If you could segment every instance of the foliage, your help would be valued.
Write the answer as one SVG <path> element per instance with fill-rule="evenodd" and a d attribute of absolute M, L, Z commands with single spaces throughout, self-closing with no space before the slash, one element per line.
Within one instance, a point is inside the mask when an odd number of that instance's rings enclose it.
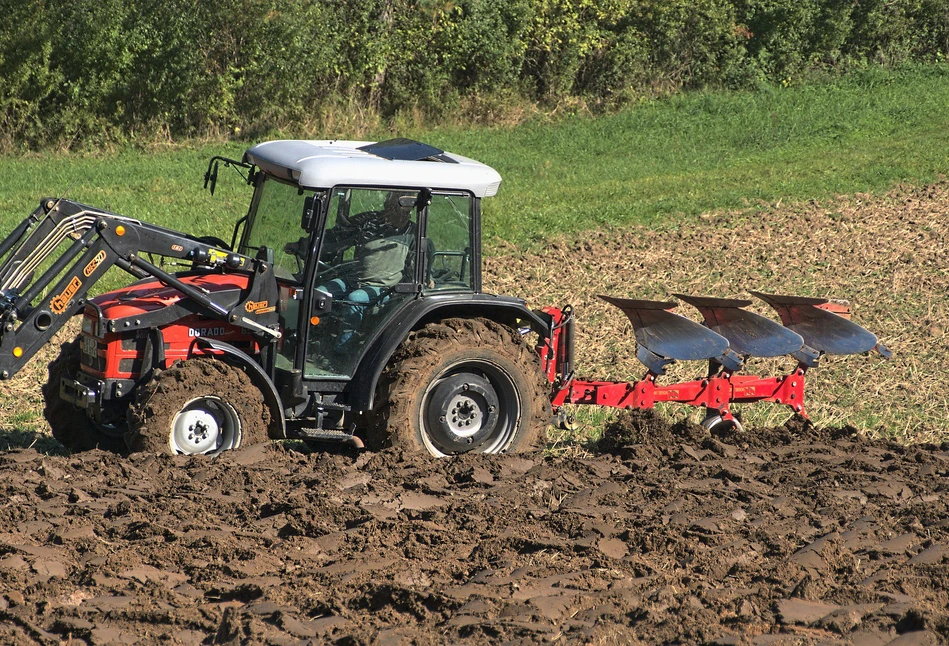
<path fill-rule="evenodd" d="M 87 146 L 116 141 L 273 131 L 289 127 L 312 130 L 326 125 L 328 112 L 358 109 L 384 119 L 411 112 L 433 121 L 471 114 L 470 105 L 495 105 L 489 97 L 509 97 L 512 104 L 615 106 L 647 96 L 685 88 L 754 86 L 763 82 L 788 83 L 815 69 L 840 70 L 872 63 L 939 62 L 949 54 L 949 4 L 943 0 L 426 0 L 214 0 L 0 0 L 4 20 L 0 27 L 0 147 Z"/>

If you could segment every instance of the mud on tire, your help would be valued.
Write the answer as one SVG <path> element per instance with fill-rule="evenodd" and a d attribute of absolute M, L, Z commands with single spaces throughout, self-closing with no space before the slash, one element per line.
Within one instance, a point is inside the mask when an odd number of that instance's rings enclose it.
<path fill-rule="evenodd" d="M 151 379 L 138 388 L 128 414 L 129 430 L 126 441 L 131 451 L 217 455 L 223 451 L 267 441 L 271 415 L 261 393 L 245 372 L 223 361 L 201 357 L 177 362 L 167 370 L 155 372 Z"/>
<path fill-rule="evenodd" d="M 86 411 L 62 399 L 60 395 L 60 384 L 63 378 L 75 379 L 80 369 L 79 338 L 61 345 L 60 354 L 48 364 L 48 381 L 41 387 L 44 401 L 44 415 L 50 426 L 53 437 L 71 451 L 78 452 L 97 448 L 122 453 L 125 449 L 123 438 L 126 429 L 124 425 L 110 434 L 100 428 L 87 416 Z"/>
<path fill-rule="evenodd" d="M 390 446 L 441 456 L 470 451 L 492 453 L 524 451 L 542 446 L 551 417 L 549 388 L 537 357 L 513 329 L 488 319 L 450 319 L 430 324 L 411 334 L 393 356 L 380 381 L 366 439 L 368 448 L 378 449 Z"/>

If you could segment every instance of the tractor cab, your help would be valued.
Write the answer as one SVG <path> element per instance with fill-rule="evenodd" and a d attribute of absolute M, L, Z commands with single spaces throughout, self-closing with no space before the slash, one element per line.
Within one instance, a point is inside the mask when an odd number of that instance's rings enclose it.
<path fill-rule="evenodd" d="M 422 299 L 460 297 L 480 292 L 480 199 L 495 194 L 501 181 L 497 172 L 484 164 L 416 142 L 403 139 L 377 143 L 345 141 L 270 141 L 247 150 L 243 162 L 257 169 L 251 176 L 255 189 L 250 209 L 239 234 L 238 253 L 266 261 L 273 269 L 279 288 L 278 313 L 282 335 L 274 356 L 274 377 L 285 401 L 298 399 L 302 412 L 312 391 L 326 392 L 324 399 L 340 399 L 333 393 L 345 390 L 367 358 L 412 302 Z"/>

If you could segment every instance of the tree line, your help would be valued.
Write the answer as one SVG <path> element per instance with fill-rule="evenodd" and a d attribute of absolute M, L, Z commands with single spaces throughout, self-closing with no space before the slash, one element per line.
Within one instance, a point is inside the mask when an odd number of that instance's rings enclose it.
<path fill-rule="evenodd" d="M 504 119 L 512 107 L 582 105 L 595 109 L 611 109 L 647 96 L 701 87 L 745 88 L 764 83 L 787 83 L 816 70 L 833 72 L 865 65 L 945 62 L 949 54 L 949 0 L 358 0 L 0 0 L 0 148 L 13 149 L 87 145 L 110 141 L 261 133 L 283 128 L 314 132 L 411 114 L 426 121 Z"/>

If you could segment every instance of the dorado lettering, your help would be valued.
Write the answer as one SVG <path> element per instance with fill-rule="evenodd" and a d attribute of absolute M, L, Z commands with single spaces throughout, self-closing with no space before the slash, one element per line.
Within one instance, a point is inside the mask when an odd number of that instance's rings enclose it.
<path fill-rule="evenodd" d="M 227 329 L 224 327 L 211 327 L 209 328 L 189 328 L 188 333 L 190 337 L 197 337 L 220 336 L 227 334 Z"/>

